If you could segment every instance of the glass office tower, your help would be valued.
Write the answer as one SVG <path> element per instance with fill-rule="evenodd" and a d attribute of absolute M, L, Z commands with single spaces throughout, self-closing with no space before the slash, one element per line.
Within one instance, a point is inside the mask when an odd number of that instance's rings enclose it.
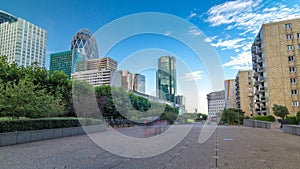
<path fill-rule="evenodd" d="M 175 57 L 169 56 L 163 56 L 158 59 L 158 60 L 157 83 L 157 97 L 160 99 L 166 100 L 172 102 L 176 101 L 175 100 L 176 90 L 176 61 Z"/>

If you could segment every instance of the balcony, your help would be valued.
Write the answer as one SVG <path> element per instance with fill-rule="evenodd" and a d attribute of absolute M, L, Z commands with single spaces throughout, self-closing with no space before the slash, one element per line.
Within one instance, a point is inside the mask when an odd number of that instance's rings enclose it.
<path fill-rule="evenodd" d="M 264 68 L 260 68 L 259 67 L 258 72 L 262 73 L 264 70 Z"/>
<path fill-rule="evenodd" d="M 258 61 L 256 62 L 261 63 L 263 62 L 263 58 L 259 57 L 258 56 Z"/>
<path fill-rule="evenodd" d="M 259 82 L 264 82 L 265 78 L 264 80 L 264 77 L 260 77 Z"/>

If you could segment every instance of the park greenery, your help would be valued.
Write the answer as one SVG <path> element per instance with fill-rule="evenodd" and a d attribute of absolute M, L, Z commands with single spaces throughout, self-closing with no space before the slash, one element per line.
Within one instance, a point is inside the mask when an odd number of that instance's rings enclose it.
<path fill-rule="evenodd" d="M 224 109 L 221 117 L 221 123 L 229 124 L 231 125 L 242 124 L 243 122 L 244 117 L 245 119 L 244 114 L 245 114 L 241 109 L 229 108 L 228 109 Z"/>
<path fill-rule="evenodd" d="M 254 116 L 253 119 L 254 120 L 266 121 L 271 122 L 275 122 L 275 120 L 276 120 L 274 116 L 270 115 L 266 115 L 268 116 Z"/>
<path fill-rule="evenodd" d="M 44 68 L 38 67 L 35 63 L 27 67 L 19 67 L 16 63 L 8 64 L 6 56 L 0 56 L 0 117 L 12 120 L 20 120 L 23 118 L 35 119 L 55 117 L 74 117 L 99 119 L 102 117 L 113 120 L 118 119 L 142 120 L 151 117 L 158 117 L 163 120 L 168 120 L 171 124 L 176 120 L 178 113 L 178 109 L 165 104 L 149 101 L 148 99 L 129 93 L 123 89 L 106 85 L 94 87 L 83 81 L 70 80 L 66 74 L 62 71 L 55 71 L 52 73 Z"/>

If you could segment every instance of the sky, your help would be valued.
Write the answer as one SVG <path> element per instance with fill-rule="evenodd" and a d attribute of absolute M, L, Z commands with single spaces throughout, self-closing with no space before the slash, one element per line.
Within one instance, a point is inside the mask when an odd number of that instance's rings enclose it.
<path fill-rule="evenodd" d="M 235 78 L 238 71 L 252 69 L 250 48 L 253 41 L 262 24 L 274 21 L 300 16 L 300 6 L 296 1 L 286 0 L 234 0 L 230 1 L 218 0 L 212 0 L 208 1 L 196 0 L 185 1 L 181 0 L 94 0 L 53 0 L 49 1 L 31 0 L 0 0 L 0 9 L 18 17 L 23 18 L 47 30 L 48 34 L 46 51 L 47 57 L 46 68 L 49 68 L 49 54 L 56 52 L 69 50 L 71 41 L 75 33 L 82 28 L 87 28 L 93 32 L 96 38 L 100 53 L 100 57 L 108 56 L 118 61 L 120 69 L 127 69 L 132 72 L 144 74 L 146 78 L 146 93 L 155 94 L 155 75 L 158 56 L 171 55 L 176 57 L 177 69 L 177 93 L 186 96 L 189 112 L 193 112 L 196 108 L 198 112 L 207 113 L 207 106 L 206 93 L 224 89 L 223 80 Z"/>

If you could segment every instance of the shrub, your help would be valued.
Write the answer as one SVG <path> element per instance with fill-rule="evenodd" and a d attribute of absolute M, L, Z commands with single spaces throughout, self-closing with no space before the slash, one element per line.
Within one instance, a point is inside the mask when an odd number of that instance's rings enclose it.
<path fill-rule="evenodd" d="M 289 124 L 297 124 L 297 121 L 296 116 L 290 116 L 286 117 L 286 120 L 289 120 Z"/>
<path fill-rule="evenodd" d="M 254 116 L 253 119 L 256 120 L 264 121 L 275 122 L 275 117 L 271 115 L 266 115 L 268 116 Z"/>
<path fill-rule="evenodd" d="M 299 123 L 300 121 L 300 111 L 298 111 L 296 115 L 296 118 Z"/>
<path fill-rule="evenodd" d="M 0 123 L 0 133 L 9 132 L 21 131 L 32 130 L 40 130 L 45 129 L 60 128 L 73 127 L 77 127 L 91 125 L 101 124 L 101 120 L 92 119 L 74 118 L 43 118 L 41 119 L 23 119 L 5 120 L 1 120 Z"/>

